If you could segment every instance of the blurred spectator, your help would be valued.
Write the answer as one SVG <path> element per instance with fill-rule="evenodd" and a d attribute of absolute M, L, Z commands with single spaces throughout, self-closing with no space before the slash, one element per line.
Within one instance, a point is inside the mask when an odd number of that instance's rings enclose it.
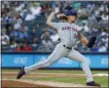
<path fill-rule="evenodd" d="M 34 37 L 32 42 L 32 46 L 35 47 L 37 47 L 40 42 L 39 43 L 39 38 L 38 37 Z"/>
<path fill-rule="evenodd" d="M 90 30 L 86 23 L 83 23 L 81 27 L 82 31 L 84 31 L 84 34 L 85 32 L 88 36 L 90 32 L 91 34 L 91 28 Z"/>
<path fill-rule="evenodd" d="M 9 36 L 10 36 L 10 42 L 14 40 L 14 39 L 18 40 L 18 30 L 12 30 L 12 31 Z"/>
<path fill-rule="evenodd" d="M 52 50 L 53 46 L 53 44 L 51 40 L 50 41 L 50 36 L 49 32 L 44 32 L 46 33 L 42 34 L 41 39 L 42 37 L 42 43 L 45 47 L 45 50 L 49 51 Z"/>
<path fill-rule="evenodd" d="M 35 2 L 37 3 L 31 4 L 30 5 L 29 11 L 25 19 L 27 21 L 35 20 L 35 17 L 41 13 L 41 8 L 40 3 L 39 3 Z"/>
<path fill-rule="evenodd" d="M 22 40 L 24 38 L 28 38 L 28 30 L 24 28 L 26 27 L 23 26 L 22 27 L 18 32 L 18 39 Z"/>
<path fill-rule="evenodd" d="M 41 8 L 40 3 L 36 2 L 36 3 L 33 4 L 35 5 L 31 5 L 30 10 L 33 16 L 34 15 L 35 16 L 40 14 L 41 10 Z"/>
<path fill-rule="evenodd" d="M 25 21 L 28 21 L 35 20 L 35 16 L 33 15 L 31 14 L 33 13 L 28 13 L 25 18 Z"/>
<path fill-rule="evenodd" d="M 4 47 L 4 45 L 9 45 L 10 44 L 9 37 L 5 32 L 2 32 L 1 37 L 1 43 Z"/>
<path fill-rule="evenodd" d="M 104 12 L 101 16 L 102 20 L 104 20 L 108 21 L 108 14 L 106 12 L 104 15 Z"/>
<path fill-rule="evenodd" d="M 42 32 L 42 29 L 41 29 L 39 24 L 36 24 L 35 27 L 36 31 L 36 35 L 39 36 L 41 36 Z M 41 26 L 42 26 L 42 25 L 41 24 Z"/>
<path fill-rule="evenodd" d="M 18 43 L 16 48 L 15 51 L 18 52 L 22 52 L 23 51 L 22 48 L 23 46 L 19 43 Z"/>
<path fill-rule="evenodd" d="M 39 24 L 36 24 L 35 27 L 34 26 L 30 33 L 30 38 L 32 42 L 34 39 L 35 38 L 37 38 L 39 42 L 40 40 L 41 42 L 40 37 L 42 33 L 40 27 L 39 29 Z"/>
<path fill-rule="evenodd" d="M 25 43 L 24 47 L 24 51 L 29 52 L 33 51 L 32 50 L 32 48 L 29 44 Z"/>
<path fill-rule="evenodd" d="M 98 51 L 101 52 L 106 52 L 107 50 L 107 49 L 104 44 L 101 44 Z"/>
<path fill-rule="evenodd" d="M 16 15 L 16 17 L 14 19 L 15 24 L 14 22 L 14 28 L 15 30 L 19 30 L 21 27 L 22 22 L 23 22 L 19 15 Z"/>
<path fill-rule="evenodd" d="M 97 53 L 97 49 L 100 47 L 99 51 L 101 52 L 107 50 L 108 46 L 108 36 L 106 32 L 102 32 L 104 31 L 108 31 L 108 20 L 109 8 L 108 1 L 98 1 L 100 2 L 92 1 L 82 1 L 84 2 L 76 1 L 48 1 L 50 2 L 44 1 L 2 1 L 1 6 L 1 27 L 2 27 L 1 31 L 6 33 L 1 35 L 2 45 L 6 45 L 10 46 L 10 49 L 14 49 L 16 46 L 18 50 L 16 51 L 23 51 L 25 50 L 24 46 L 27 46 L 28 48 L 28 44 L 25 43 L 23 44 L 18 43 L 17 41 L 21 41 L 21 42 L 25 40 L 25 37 L 27 42 L 32 43 L 30 44 L 33 48 L 36 47 L 41 46 L 41 42 L 42 43 L 46 50 L 52 50 L 54 46 L 53 45 L 53 44 L 57 44 L 59 41 L 59 37 L 57 33 L 51 29 L 45 24 L 46 22 L 46 20 L 50 12 L 55 8 L 62 7 L 61 10 L 65 10 L 65 7 L 73 7 L 73 9 L 78 11 L 78 17 L 77 24 L 83 26 L 79 26 L 83 29 L 82 31 L 87 38 L 92 37 L 90 36 L 95 36 L 98 38 L 96 44 L 91 50 L 92 51 L 96 51 Z M 76 48 L 80 51 L 90 51 L 89 49 L 83 46 L 78 44 Z M 6 47 L 3 51 L 7 51 Z M 58 19 L 54 19 L 57 21 L 58 21 Z"/>
<path fill-rule="evenodd" d="M 13 40 L 10 46 L 10 48 L 16 48 L 17 44 L 16 40 Z"/>
<path fill-rule="evenodd" d="M 31 39 L 34 39 L 36 36 L 38 39 L 39 35 L 38 37 L 38 33 L 37 29 L 33 28 L 31 34 Z"/>
<path fill-rule="evenodd" d="M 17 46 L 15 51 L 18 52 L 31 52 L 32 50 L 32 48 L 29 44 L 25 43 L 19 43 Z"/>
<path fill-rule="evenodd" d="M 25 3 L 21 3 L 18 7 L 15 8 L 16 12 L 18 12 L 22 11 L 25 5 L 23 4 Z"/>
<path fill-rule="evenodd" d="M 7 34 L 11 33 L 10 32 L 11 27 L 12 29 L 12 19 L 13 21 L 12 17 L 7 15 L 6 18 L 5 16 L 3 20 L 4 24 L 3 24 L 7 30 L 6 31 Z"/>
<path fill-rule="evenodd" d="M 59 40 L 59 36 L 55 30 L 54 32 L 50 37 L 50 39 L 54 42 L 60 41 Z"/>

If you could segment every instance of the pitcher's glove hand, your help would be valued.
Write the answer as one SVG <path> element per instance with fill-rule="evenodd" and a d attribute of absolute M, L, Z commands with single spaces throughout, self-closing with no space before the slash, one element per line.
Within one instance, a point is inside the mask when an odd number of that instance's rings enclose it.
<path fill-rule="evenodd" d="M 91 48 L 92 46 L 93 48 L 94 43 L 95 45 L 96 37 L 91 37 L 89 40 L 89 44 L 88 42 L 87 47 Z"/>

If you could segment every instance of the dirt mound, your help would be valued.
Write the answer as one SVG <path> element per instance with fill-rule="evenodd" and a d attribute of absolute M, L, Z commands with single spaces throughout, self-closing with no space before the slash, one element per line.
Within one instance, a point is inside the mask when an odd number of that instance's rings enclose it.
<path fill-rule="evenodd" d="M 61 82 L 49 81 L 45 81 L 31 80 L 33 79 L 37 77 L 37 78 L 40 77 L 49 77 L 47 78 L 53 77 L 68 77 L 68 75 L 66 76 L 66 74 L 59 74 L 51 73 L 49 74 L 45 73 L 41 74 L 43 73 L 38 74 L 40 73 L 35 74 L 31 74 L 27 75 L 23 78 L 19 80 L 17 80 L 15 79 L 17 74 L 18 73 L 12 73 L 14 72 L 9 73 L 11 72 L 6 73 L 8 72 L 2 74 L 2 88 L 4 87 L 7 88 L 18 87 L 22 88 L 20 87 L 24 88 L 29 87 L 27 88 L 36 87 L 34 88 L 39 87 L 37 88 L 42 87 L 43 88 L 47 87 L 51 88 L 52 87 L 56 87 L 54 88 L 59 87 L 67 87 L 65 88 L 72 87 L 83 87 L 83 88 L 88 86 L 82 84 L 68 83 Z M 33 78 L 31 79 L 26 79 L 29 77 Z M 75 76 L 75 75 L 72 75 L 70 76 L 69 77 L 73 76 L 74 78 Z"/>
<path fill-rule="evenodd" d="M 37 87 L 40 88 L 38 87 L 47 88 L 45 87 L 49 88 L 47 87 L 51 88 L 62 87 L 87 87 L 84 85 L 79 84 L 67 83 L 54 82 L 46 81 L 38 81 L 24 80 L 18 80 L 18 81 L 15 79 L 4 79 L 6 80 L 2 80 L 2 88 L 7 88 L 18 87 L 22 88 L 20 87 L 25 88 L 23 87 L 27 88 L 26 87 L 30 88 L 35 87 L 35 88 Z"/>
<path fill-rule="evenodd" d="M 17 87 L 31 87 L 29 88 L 34 87 L 49 87 L 51 86 L 41 85 L 35 84 L 23 82 L 11 80 L 2 80 L 2 88 L 6 87 L 4 88 L 8 87 L 6 88 Z"/>

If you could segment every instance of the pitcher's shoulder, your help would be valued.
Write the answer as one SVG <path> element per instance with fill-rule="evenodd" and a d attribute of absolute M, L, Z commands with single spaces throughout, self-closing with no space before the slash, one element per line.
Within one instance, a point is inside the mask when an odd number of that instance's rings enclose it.
<path fill-rule="evenodd" d="M 74 28 L 76 28 L 79 32 L 81 29 L 82 28 L 78 25 L 77 24 L 73 24 Z"/>

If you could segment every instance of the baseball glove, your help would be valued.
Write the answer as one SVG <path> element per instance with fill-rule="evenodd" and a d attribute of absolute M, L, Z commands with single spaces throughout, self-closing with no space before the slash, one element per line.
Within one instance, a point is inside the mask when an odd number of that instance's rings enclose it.
<path fill-rule="evenodd" d="M 91 48 L 92 46 L 93 48 L 94 43 L 95 45 L 96 37 L 91 37 L 89 40 L 89 44 L 88 42 L 87 47 Z"/>

